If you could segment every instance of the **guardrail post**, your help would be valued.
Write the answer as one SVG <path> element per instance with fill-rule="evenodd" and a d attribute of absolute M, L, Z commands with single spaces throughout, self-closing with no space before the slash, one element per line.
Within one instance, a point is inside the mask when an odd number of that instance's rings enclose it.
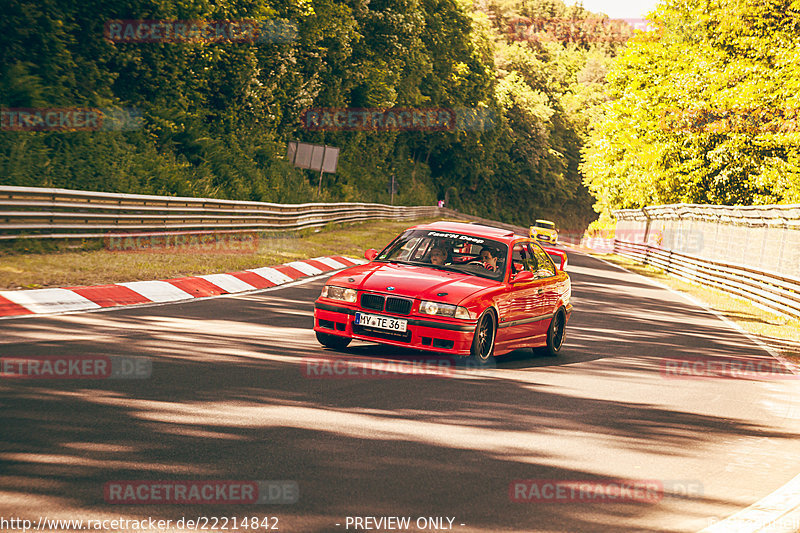
<path fill-rule="evenodd" d="M 780 237 L 781 235 L 780 242 L 779 253 L 778 255 L 777 264 L 782 264 L 784 248 L 785 242 L 787 237 L 790 230 L 788 226 L 784 223 L 783 228 L 781 228 Z"/>

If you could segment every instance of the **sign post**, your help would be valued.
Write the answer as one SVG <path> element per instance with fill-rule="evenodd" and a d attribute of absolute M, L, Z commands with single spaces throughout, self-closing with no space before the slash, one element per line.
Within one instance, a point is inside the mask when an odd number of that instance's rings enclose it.
<path fill-rule="evenodd" d="M 335 173 L 337 169 L 339 153 L 340 149 L 336 147 L 291 141 L 287 145 L 287 159 L 296 167 L 320 172 L 318 183 L 318 196 L 321 196 L 322 178 L 323 172 L 331 173 Z"/>

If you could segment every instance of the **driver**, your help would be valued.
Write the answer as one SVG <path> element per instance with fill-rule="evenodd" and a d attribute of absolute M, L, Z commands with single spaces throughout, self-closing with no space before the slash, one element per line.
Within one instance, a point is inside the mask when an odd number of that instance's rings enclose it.
<path fill-rule="evenodd" d="M 440 247 L 436 247 L 431 250 L 429 259 L 432 264 L 441 266 L 445 264 L 447 257 L 446 251 Z"/>
<path fill-rule="evenodd" d="M 498 259 L 500 254 L 496 249 L 489 247 L 483 247 L 479 254 L 479 259 L 482 263 L 485 268 L 492 271 L 498 271 Z"/>

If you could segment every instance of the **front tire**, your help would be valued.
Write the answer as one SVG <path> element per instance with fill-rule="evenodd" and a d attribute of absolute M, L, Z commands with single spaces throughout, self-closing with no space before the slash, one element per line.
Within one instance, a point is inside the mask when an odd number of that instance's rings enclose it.
<path fill-rule="evenodd" d="M 560 308 L 555 314 L 551 322 L 547 332 L 547 343 L 544 349 L 545 354 L 551 356 L 556 356 L 560 352 L 565 337 L 566 315 L 563 309 Z"/>
<path fill-rule="evenodd" d="M 349 345 L 352 339 L 348 337 L 328 334 L 320 332 L 315 332 L 318 342 L 324 346 L 336 350 L 343 350 Z"/>
<path fill-rule="evenodd" d="M 494 348 L 497 328 L 492 312 L 486 311 L 480 318 L 477 323 L 470 352 L 469 360 L 478 366 L 484 367 L 491 361 L 494 354 Z"/>

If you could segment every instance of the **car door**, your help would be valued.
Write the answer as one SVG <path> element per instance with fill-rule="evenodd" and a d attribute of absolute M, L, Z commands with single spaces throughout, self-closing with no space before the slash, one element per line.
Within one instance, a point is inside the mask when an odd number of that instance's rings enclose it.
<path fill-rule="evenodd" d="M 543 281 L 536 278 L 538 264 L 529 242 L 519 241 L 513 245 L 511 255 L 511 272 L 507 285 L 507 291 L 498 298 L 498 306 L 500 313 L 500 318 L 498 336 L 498 343 L 506 344 L 509 349 L 530 344 L 531 338 L 543 335 L 546 330 L 546 325 L 542 326 L 540 317 L 544 312 L 541 295 Z M 524 281 L 514 281 L 524 271 L 530 272 L 533 276 Z"/>
<path fill-rule="evenodd" d="M 551 316 L 556 310 L 559 298 L 559 289 L 557 281 L 557 270 L 552 260 L 549 255 L 537 242 L 530 243 L 535 258 L 537 262 L 536 278 L 539 283 L 539 288 L 537 292 L 539 312 L 543 315 L 547 315 Z M 550 322 L 549 318 L 540 322 L 540 326 L 543 326 L 542 333 L 546 333 L 547 328 Z"/>

